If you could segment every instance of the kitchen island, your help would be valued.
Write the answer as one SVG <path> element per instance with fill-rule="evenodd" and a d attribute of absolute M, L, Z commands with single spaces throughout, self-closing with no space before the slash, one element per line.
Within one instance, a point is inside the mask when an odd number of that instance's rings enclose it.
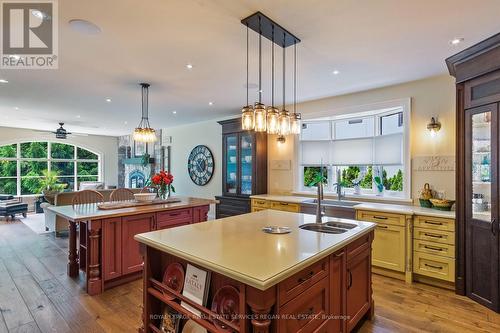
<path fill-rule="evenodd" d="M 187 197 L 177 197 L 180 202 L 147 205 L 134 207 L 111 209 L 100 209 L 94 204 L 58 206 L 46 207 L 51 211 L 67 220 L 69 225 L 68 267 L 67 271 L 68 275 L 74 277 L 79 275 L 79 270 L 83 271 L 86 284 L 87 293 L 91 295 L 99 294 L 109 288 L 142 277 L 143 260 L 138 242 L 133 239 L 136 234 L 154 230 L 169 228 L 206 221 L 210 204 L 215 204 L 216 200 L 211 200 Z"/>
<path fill-rule="evenodd" d="M 135 239 L 144 245 L 144 311 L 142 332 L 160 332 L 161 317 L 167 306 L 180 314 L 189 318 L 211 332 L 220 332 L 214 322 L 232 332 L 344 332 L 352 330 L 363 317 L 372 315 L 373 307 L 371 284 L 371 245 L 375 223 L 331 218 L 323 220 L 351 224 L 352 228 L 336 235 L 300 229 L 301 225 L 315 222 L 315 215 L 267 210 L 226 218 L 204 223 L 136 235 Z M 207 303 L 200 305 L 163 283 L 165 268 L 173 263 L 179 263 L 185 271 L 188 263 L 211 274 Z M 214 296 L 220 288 L 225 286 L 235 288 L 239 296 L 231 316 L 222 318 L 211 310 Z M 264 233 L 262 229 L 270 225 L 290 228 L 291 233 L 278 235 Z M 196 315 L 184 308 L 181 301 L 193 307 L 202 315 Z"/>

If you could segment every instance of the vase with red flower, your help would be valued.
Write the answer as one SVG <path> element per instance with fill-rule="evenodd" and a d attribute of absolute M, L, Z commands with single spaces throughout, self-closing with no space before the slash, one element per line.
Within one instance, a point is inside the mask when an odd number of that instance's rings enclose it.
<path fill-rule="evenodd" d="M 151 180 L 153 184 L 156 188 L 158 192 L 158 196 L 162 199 L 168 199 L 173 191 L 175 194 L 175 189 L 172 183 L 173 183 L 174 178 L 172 174 L 163 170 L 153 176 Z"/>

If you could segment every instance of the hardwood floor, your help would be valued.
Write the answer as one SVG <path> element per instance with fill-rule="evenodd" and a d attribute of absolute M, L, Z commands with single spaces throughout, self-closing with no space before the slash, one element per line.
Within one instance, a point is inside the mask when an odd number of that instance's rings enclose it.
<path fill-rule="evenodd" d="M 37 235 L 21 222 L 12 223 L 0 222 L 0 333 L 7 332 L 136 332 L 140 323 L 142 299 L 142 281 L 136 281 L 109 290 L 100 295 L 92 297 L 88 296 L 80 282 L 83 278 L 72 279 L 66 275 L 67 251 L 67 240 L 47 235 Z M 410 286 L 401 281 L 374 275 L 373 282 L 375 305 L 375 318 L 371 321 L 367 321 L 359 328 L 359 332 L 500 332 L 500 315 L 450 291 L 416 283 Z"/>

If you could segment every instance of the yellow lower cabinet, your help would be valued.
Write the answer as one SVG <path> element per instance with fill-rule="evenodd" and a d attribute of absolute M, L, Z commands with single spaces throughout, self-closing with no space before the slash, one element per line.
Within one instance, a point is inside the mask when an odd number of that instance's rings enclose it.
<path fill-rule="evenodd" d="M 455 246 L 447 244 L 428 241 L 422 240 L 414 239 L 413 245 L 413 250 L 419 252 L 436 255 L 443 256 L 450 258 L 455 258 Z"/>
<path fill-rule="evenodd" d="M 372 246 L 372 265 L 400 272 L 405 272 L 405 256 L 406 252 L 405 243 L 405 227 L 386 224 L 378 223 L 375 230 L 375 234 Z"/>
<path fill-rule="evenodd" d="M 445 280 L 451 282 L 455 282 L 455 259 L 426 253 L 418 252 L 414 252 L 413 271 L 418 274 L 434 278 Z"/>
<path fill-rule="evenodd" d="M 269 209 L 267 208 L 257 207 L 253 207 L 253 205 L 251 211 L 253 212 L 257 212 Z"/>
<path fill-rule="evenodd" d="M 300 213 L 300 205 L 298 204 L 283 202 L 271 201 L 270 206 L 271 209 L 275 210 L 284 211 Z"/>

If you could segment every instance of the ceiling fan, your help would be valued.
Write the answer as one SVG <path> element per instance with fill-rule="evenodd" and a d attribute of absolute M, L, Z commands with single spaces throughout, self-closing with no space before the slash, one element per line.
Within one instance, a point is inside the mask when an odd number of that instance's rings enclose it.
<path fill-rule="evenodd" d="M 56 139 L 67 139 L 68 135 L 73 136 L 88 136 L 87 134 L 79 133 L 75 133 L 69 132 L 62 126 L 64 126 L 64 122 L 59 122 L 59 126 L 61 126 L 54 131 L 48 132 L 43 131 L 42 133 L 46 134 L 49 133 L 55 134 Z"/>

